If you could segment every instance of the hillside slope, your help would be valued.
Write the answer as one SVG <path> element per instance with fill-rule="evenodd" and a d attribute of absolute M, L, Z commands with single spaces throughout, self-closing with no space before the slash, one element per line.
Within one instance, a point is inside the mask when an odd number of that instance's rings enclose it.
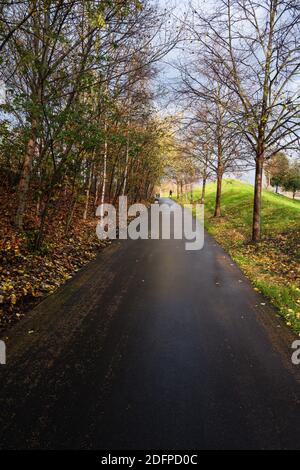
<path fill-rule="evenodd" d="M 72 221 L 67 233 L 66 229 L 69 207 L 67 198 L 60 198 L 57 202 L 55 217 L 47 222 L 45 240 L 41 250 L 33 251 L 33 243 L 38 225 L 38 219 L 36 215 L 36 206 L 33 199 L 28 206 L 28 214 L 25 219 L 25 231 L 21 233 L 17 231 L 14 225 L 14 216 L 16 212 L 17 195 L 2 184 L 0 191 L 0 333 L 19 321 L 38 303 L 46 297 L 54 292 L 79 270 L 83 266 L 96 257 L 99 252 L 107 245 L 107 241 L 97 240 L 96 231 L 97 218 L 89 217 L 85 222 L 82 218 L 85 204 L 78 202 L 74 210 Z"/>
<path fill-rule="evenodd" d="M 255 287 L 268 297 L 277 308 L 286 321 L 296 332 L 300 333 L 300 201 L 295 201 L 268 191 L 263 191 L 262 217 L 263 237 L 261 243 L 254 245 L 250 242 L 253 204 L 253 187 L 249 184 L 234 180 L 226 179 L 223 184 L 222 207 L 222 218 L 217 220 L 213 216 L 216 188 L 214 183 L 208 184 L 206 199 L 206 228 L 216 239 L 227 250 L 253 283 Z M 193 194 L 194 203 L 200 199 L 200 189 L 196 189 Z"/>

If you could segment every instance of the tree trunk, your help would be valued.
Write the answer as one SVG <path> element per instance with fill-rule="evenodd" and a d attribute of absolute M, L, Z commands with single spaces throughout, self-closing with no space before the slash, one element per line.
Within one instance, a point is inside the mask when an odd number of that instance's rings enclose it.
<path fill-rule="evenodd" d="M 18 188 L 18 206 L 16 215 L 15 220 L 15 224 L 18 229 L 21 230 L 23 229 L 23 225 L 24 215 L 26 205 L 29 186 L 31 169 L 36 147 L 37 137 L 37 122 L 34 118 L 32 121 L 30 136 L 27 145 L 27 150 L 24 161 L 21 175 Z"/>
<path fill-rule="evenodd" d="M 219 127 L 218 125 L 218 154 L 217 175 L 217 186 L 216 197 L 215 208 L 214 217 L 217 217 L 215 218 L 221 217 L 221 200 L 222 186 L 223 172 L 224 174 L 223 165 L 223 151 L 222 138 L 220 134 Z"/>
<path fill-rule="evenodd" d="M 263 167 L 264 157 L 262 152 L 259 152 L 256 158 L 255 186 L 254 191 L 254 203 L 253 218 L 253 222 L 252 241 L 257 242 L 261 239 L 261 207 L 262 189 L 263 171 Z"/>
<path fill-rule="evenodd" d="M 125 195 L 127 183 L 128 170 L 129 154 L 129 136 L 127 136 L 126 149 L 126 157 L 125 168 L 124 179 L 123 184 L 122 195 Z"/>
<path fill-rule="evenodd" d="M 216 197 L 215 210 L 214 217 L 221 217 L 221 201 L 222 185 L 222 181 L 223 175 L 221 171 L 218 171 L 217 180 L 217 188 Z"/>
<path fill-rule="evenodd" d="M 107 178 L 107 193 L 108 201 L 110 202 L 112 199 L 112 195 L 114 191 L 114 189 L 116 185 L 116 176 L 117 162 L 116 159 L 110 167 L 111 171 L 110 170 L 110 175 L 109 182 Z"/>
<path fill-rule="evenodd" d="M 92 163 L 89 170 L 88 186 L 86 192 L 86 199 L 84 212 L 83 216 L 83 220 L 85 220 L 87 219 L 89 204 L 91 187 L 92 183 L 93 171 L 93 163 Z"/>
<path fill-rule="evenodd" d="M 203 177 L 202 191 L 201 200 L 201 204 L 204 204 L 205 202 L 206 185 L 207 178 L 206 177 L 206 176 Z"/>
<path fill-rule="evenodd" d="M 96 170 L 97 174 L 95 181 L 95 191 L 94 202 L 94 206 L 96 207 L 98 206 L 99 192 L 101 184 L 101 179 L 100 170 L 99 168 Z"/>
<path fill-rule="evenodd" d="M 107 163 L 108 145 L 107 138 L 105 137 L 104 149 L 103 160 L 103 180 L 102 184 L 101 197 L 100 203 L 102 206 L 105 202 L 106 185 L 107 177 Z M 107 126 L 105 123 L 105 133 L 107 129 Z M 102 216 L 105 214 L 101 214 Z"/>

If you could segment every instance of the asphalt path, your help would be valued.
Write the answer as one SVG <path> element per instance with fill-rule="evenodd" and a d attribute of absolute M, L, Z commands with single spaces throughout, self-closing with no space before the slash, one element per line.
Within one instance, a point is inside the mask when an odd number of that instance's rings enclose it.
<path fill-rule="evenodd" d="M 262 297 L 257 293 L 232 260 L 207 233 L 202 251 L 185 251 L 185 241 L 173 240 L 116 241 L 63 287 L 40 304 L 21 322 L 5 334 L 7 349 L 7 365 L 0 368 L 0 449 L 300 449 L 300 415 L 299 392 L 300 366 L 294 366 L 291 362 L 293 336 Z"/>

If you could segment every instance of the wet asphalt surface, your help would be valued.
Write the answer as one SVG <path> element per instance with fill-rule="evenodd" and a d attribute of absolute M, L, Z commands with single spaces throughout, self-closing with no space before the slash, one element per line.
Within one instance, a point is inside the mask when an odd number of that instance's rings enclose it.
<path fill-rule="evenodd" d="M 55 294 L 49 297 L 30 313 L 25 320 L 6 333 L 7 365 L 0 368 L 0 449 L 290 449 L 300 449 L 300 368 L 291 364 L 291 345 L 295 337 L 288 331 L 265 301 L 253 288 L 230 258 L 210 236 L 206 235 L 205 246 L 200 252 L 185 251 L 183 240 L 116 241 Z"/>

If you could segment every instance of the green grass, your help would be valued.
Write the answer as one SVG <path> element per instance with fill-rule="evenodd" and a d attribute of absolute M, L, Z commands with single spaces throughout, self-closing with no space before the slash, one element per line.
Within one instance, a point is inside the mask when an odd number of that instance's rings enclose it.
<path fill-rule="evenodd" d="M 252 282 L 256 289 L 262 292 L 277 308 L 280 314 L 285 320 L 296 332 L 300 334 L 300 201 L 295 201 L 268 191 L 263 191 L 262 208 L 262 240 L 258 245 L 251 244 L 251 232 L 253 208 L 253 186 L 239 181 L 227 179 L 223 182 L 222 201 L 222 217 L 218 219 L 213 218 L 216 190 L 216 184 L 212 183 L 208 185 L 205 206 L 205 225 L 207 229 L 216 239 L 231 255 Z M 200 200 L 201 190 L 197 189 L 193 191 L 193 203 Z M 192 194 L 186 194 L 181 201 L 190 200 Z"/>
<path fill-rule="evenodd" d="M 288 226 L 289 230 L 300 226 L 300 201 L 290 199 L 284 196 L 279 195 L 269 191 L 264 191 L 262 202 L 262 227 L 265 234 L 284 231 Z M 249 231 L 249 237 L 251 234 L 251 227 L 253 208 L 253 186 L 249 184 L 234 180 L 226 179 L 223 184 L 222 195 L 222 214 L 227 217 L 231 217 L 231 221 L 236 227 L 241 227 Z M 211 215 L 214 210 L 216 187 L 216 183 L 210 183 L 207 188 L 206 199 L 206 209 Z M 194 201 L 200 200 L 200 189 L 194 190 Z"/>

